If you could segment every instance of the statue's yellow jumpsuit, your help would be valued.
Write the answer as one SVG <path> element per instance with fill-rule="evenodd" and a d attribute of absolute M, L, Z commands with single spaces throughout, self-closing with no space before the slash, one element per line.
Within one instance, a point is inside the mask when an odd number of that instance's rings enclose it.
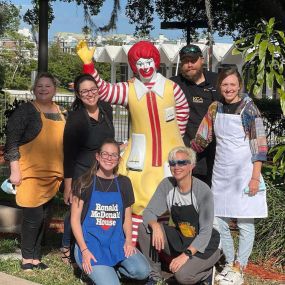
<path fill-rule="evenodd" d="M 158 185 L 165 176 L 170 175 L 167 162 L 168 154 L 171 149 L 177 146 L 183 146 L 182 134 L 183 136 L 189 116 L 189 107 L 185 95 L 179 86 L 158 73 L 155 82 L 149 83 L 143 83 L 137 79 L 133 79 L 127 82 L 123 82 L 111 84 L 101 79 L 93 64 L 84 64 L 84 72 L 92 74 L 98 86 L 100 99 L 109 103 L 124 106 L 129 110 L 131 124 L 130 137 L 122 158 L 119 169 L 119 173 L 128 176 L 131 180 L 133 187 L 135 198 L 135 202 L 132 209 L 134 215 L 140 216 L 152 197 Z M 137 169 L 130 167 L 130 160 L 134 165 L 137 158 L 132 152 L 134 145 L 133 139 L 134 135 L 138 135 L 144 138 L 143 143 L 135 146 L 144 154 L 140 159 L 142 167 Z M 134 218 L 132 223 L 136 222 Z"/>
<path fill-rule="evenodd" d="M 148 203 L 155 191 L 158 185 L 165 176 L 165 163 L 167 162 L 168 152 L 174 147 L 184 145 L 179 129 L 176 116 L 166 122 L 166 110 L 173 110 L 175 113 L 175 102 L 173 94 L 173 83 L 169 80 L 165 80 L 165 86 L 162 98 L 150 91 L 138 99 L 133 83 L 129 83 L 129 96 L 128 101 L 129 111 L 131 115 L 131 134 L 145 134 L 146 147 L 145 158 L 143 170 L 139 171 L 129 170 L 126 164 L 129 157 L 132 144 L 132 136 L 131 136 L 126 149 L 123 155 L 119 170 L 121 174 L 126 175 L 131 179 L 135 195 L 135 203 L 133 206 L 133 213 L 140 215 Z"/>

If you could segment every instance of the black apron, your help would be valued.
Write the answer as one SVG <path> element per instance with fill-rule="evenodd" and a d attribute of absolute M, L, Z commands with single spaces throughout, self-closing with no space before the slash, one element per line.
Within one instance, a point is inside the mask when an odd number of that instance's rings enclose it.
<path fill-rule="evenodd" d="M 199 232 L 199 215 L 196 210 L 193 204 L 192 187 L 190 191 L 191 199 L 191 205 L 175 205 L 173 204 L 176 188 L 175 186 L 173 194 L 171 209 L 171 217 L 173 222 L 175 226 L 170 226 L 164 223 L 164 229 L 166 234 L 170 249 L 172 255 L 176 256 L 185 251 L 197 236 Z M 220 236 L 218 232 L 213 228 L 210 240 L 208 245 L 206 248 L 204 253 L 198 252 L 194 255 L 202 259 L 208 259 L 217 249 L 219 245 L 220 240 Z"/>

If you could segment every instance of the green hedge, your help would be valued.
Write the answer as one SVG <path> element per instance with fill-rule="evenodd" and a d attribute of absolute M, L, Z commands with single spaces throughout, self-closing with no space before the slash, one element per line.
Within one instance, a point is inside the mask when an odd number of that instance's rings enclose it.
<path fill-rule="evenodd" d="M 284 211 L 285 193 L 284 184 L 279 188 L 275 186 L 269 181 L 267 181 L 268 188 L 267 195 L 268 211 L 269 213 L 268 218 L 262 219 L 257 219 L 256 226 L 256 231 L 255 242 L 251 259 L 257 262 L 259 262 L 271 260 L 275 266 L 280 266 L 281 270 L 284 268 L 285 262 L 285 209 Z"/>
<path fill-rule="evenodd" d="M 260 111 L 261 113 L 270 114 L 282 114 L 282 110 L 280 104 L 280 100 L 263 98 L 264 99 L 261 99 L 253 98 L 253 100 L 256 105 Z"/>

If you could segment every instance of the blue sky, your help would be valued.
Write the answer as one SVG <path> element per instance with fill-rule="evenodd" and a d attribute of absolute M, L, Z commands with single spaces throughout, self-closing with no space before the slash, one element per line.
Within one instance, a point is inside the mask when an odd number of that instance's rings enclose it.
<path fill-rule="evenodd" d="M 81 6 L 78 6 L 74 3 L 69 3 L 58 1 L 52 2 L 54 11 L 55 18 L 49 29 L 49 39 L 52 39 L 54 35 L 58 32 L 70 32 L 81 33 L 82 28 L 85 24 L 83 18 L 83 10 Z M 117 24 L 117 29 L 110 33 L 114 33 L 133 34 L 135 29 L 134 25 L 130 25 L 126 16 L 125 15 L 125 6 L 126 0 L 121 0 L 121 9 Z M 170 39 L 176 39 L 183 38 L 183 34 L 181 30 L 160 30 L 160 21 L 156 16 L 154 22 L 155 30 L 151 31 L 151 36 L 156 37 L 160 34 L 163 34 Z M 110 14 L 110 10 L 112 9 L 112 1 L 106 0 L 103 6 L 100 14 L 93 18 L 94 22 L 99 26 L 106 24 Z M 22 5 L 22 13 L 31 7 L 31 0 L 9 0 L 16 5 Z M 231 41 L 229 37 L 221 39 L 222 38 L 216 38 L 216 42 L 227 42 Z M 22 22 L 21 27 L 28 27 L 28 25 Z"/>

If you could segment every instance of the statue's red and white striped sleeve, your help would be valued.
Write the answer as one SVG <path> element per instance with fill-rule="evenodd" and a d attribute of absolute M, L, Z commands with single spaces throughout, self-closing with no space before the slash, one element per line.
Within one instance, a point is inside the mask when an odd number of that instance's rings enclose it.
<path fill-rule="evenodd" d="M 105 81 L 101 78 L 100 77 L 96 69 L 95 68 L 93 63 L 89 63 L 91 64 L 85 64 L 83 68 L 84 73 L 88 73 L 92 75 L 94 78 L 96 82 L 99 89 L 99 93 L 100 99 L 106 102 L 117 105 L 121 105 L 125 107 L 128 105 L 128 93 L 129 89 L 128 82 L 123 82 L 112 84 Z"/>
<path fill-rule="evenodd" d="M 187 123 L 189 118 L 189 113 L 190 111 L 188 103 L 186 97 L 184 93 L 178 84 L 174 83 L 174 96 L 176 104 L 176 117 L 180 131 L 181 135 L 183 136 L 185 132 Z"/>

